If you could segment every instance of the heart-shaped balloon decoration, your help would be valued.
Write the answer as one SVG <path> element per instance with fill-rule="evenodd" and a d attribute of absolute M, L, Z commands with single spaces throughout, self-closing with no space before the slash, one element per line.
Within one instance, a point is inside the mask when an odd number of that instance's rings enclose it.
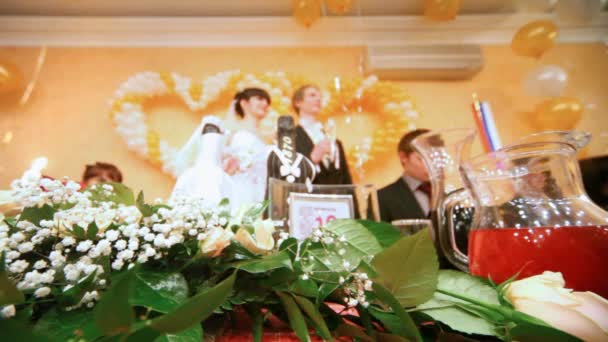
<path fill-rule="evenodd" d="M 265 89 L 270 94 L 272 103 L 269 115 L 263 120 L 260 134 L 264 136 L 273 136 L 278 115 L 291 115 L 291 96 L 296 89 L 311 82 L 301 77 L 280 72 L 271 72 L 255 74 L 238 71 L 225 71 L 208 77 L 201 81 L 196 81 L 176 73 L 142 72 L 131 77 L 119 87 L 111 101 L 110 115 L 115 125 L 116 130 L 126 143 L 127 147 L 156 165 L 160 166 L 162 170 L 175 176 L 175 159 L 179 146 L 173 146 L 155 130 L 147 124 L 146 104 L 159 97 L 173 96 L 178 98 L 192 111 L 204 117 L 205 110 L 211 107 L 225 106 L 227 113 L 235 92 L 248 87 L 257 87 Z M 341 122 L 337 130 L 349 135 L 340 139 L 350 141 L 345 146 L 349 163 L 359 169 L 372 165 L 384 154 L 393 150 L 402 134 L 413 127 L 410 121 L 418 116 L 414 102 L 399 85 L 391 82 L 382 82 L 373 76 L 366 78 L 335 79 L 327 89 L 322 89 L 324 96 L 324 110 L 320 117 L 322 121 L 331 118 Z M 357 132 L 349 125 L 356 120 L 362 121 L 368 132 Z M 373 120 L 377 129 L 369 132 L 368 120 Z M 336 80 L 342 81 L 337 87 Z"/>

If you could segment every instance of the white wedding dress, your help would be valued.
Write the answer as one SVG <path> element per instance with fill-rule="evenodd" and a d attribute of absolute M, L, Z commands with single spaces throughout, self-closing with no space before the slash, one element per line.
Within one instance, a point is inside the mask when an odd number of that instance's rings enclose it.
<path fill-rule="evenodd" d="M 239 170 L 232 176 L 233 190 L 230 200 L 232 208 L 238 208 L 242 206 L 260 202 L 264 200 L 266 188 L 267 168 L 267 160 L 270 149 L 270 146 L 266 144 L 254 133 L 247 130 L 238 130 L 230 137 L 226 152 L 239 160 Z"/>
<path fill-rule="evenodd" d="M 216 205 L 224 198 L 229 199 L 231 208 L 236 209 L 242 206 L 260 202 L 264 200 L 267 174 L 266 168 L 268 155 L 270 148 L 255 134 L 246 130 L 237 130 L 232 134 L 228 134 L 228 138 L 223 134 L 211 133 L 201 134 L 203 128 L 206 123 L 212 123 L 219 127 L 223 126 L 221 120 L 214 117 L 206 117 L 179 153 L 176 163 L 179 174 L 171 196 L 173 200 L 181 197 L 200 198 L 204 200 L 207 205 Z M 230 156 L 237 158 L 240 163 L 237 172 L 231 176 L 224 172 L 222 160 Z"/>

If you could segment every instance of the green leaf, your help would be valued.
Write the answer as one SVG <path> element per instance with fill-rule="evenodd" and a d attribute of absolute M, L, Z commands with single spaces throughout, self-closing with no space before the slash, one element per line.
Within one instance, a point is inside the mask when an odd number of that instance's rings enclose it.
<path fill-rule="evenodd" d="M 46 204 L 41 207 L 28 207 L 24 209 L 19 216 L 19 220 L 26 220 L 39 226 L 41 220 L 52 220 L 54 216 L 55 211 L 52 207 Z"/>
<path fill-rule="evenodd" d="M 77 339 L 81 338 L 90 341 L 102 336 L 102 332 L 97 327 L 94 322 L 92 311 L 83 309 L 70 311 L 59 311 L 55 309 L 51 309 L 38 320 L 34 328 L 34 332 L 44 334 L 56 340 L 63 341 L 67 341 L 73 338 Z"/>
<path fill-rule="evenodd" d="M 23 302 L 25 299 L 23 293 L 20 292 L 15 285 L 9 278 L 6 270 L 5 255 L 5 250 L 0 255 L 0 307 L 11 304 L 17 304 Z"/>
<path fill-rule="evenodd" d="M 203 341 L 203 328 L 199 325 L 186 330 L 182 331 L 178 333 L 170 334 L 166 334 L 159 337 L 154 340 L 154 342 L 199 342 Z"/>
<path fill-rule="evenodd" d="M 581 342 L 582 340 L 567 333 L 549 326 L 536 325 L 530 324 L 518 324 L 508 332 L 513 340 L 524 342 L 528 341 L 531 342 L 554 342 L 558 341 L 563 342 Z"/>
<path fill-rule="evenodd" d="M 325 228 L 325 229 L 334 233 L 339 236 L 343 236 L 346 240 L 346 244 L 352 247 L 352 249 L 362 256 L 373 256 L 382 251 L 382 247 L 371 232 L 364 226 L 355 220 L 347 219 L 342 219 L 338 220 L 335 220 L 329 223 Z"/>
<path fill-rule="evenodd" d="M 93 190 L 93 187 L 88 187 L 87 191 L 91 193 L 91 200 L 98 201 L 108 201 L 113 202 L 119 204 L 123 204 L 128 206 L 135 205 L 135 198 L 132 190 L 123 184 L 114 182 L 104 183 L 96 184 L 96 186 Z M 108 184 L 112 186 L 113 190 L 110 196 L 106 195 L 102 187 L 104 184 Z"/>
<path fill-rule="evenodd" d="M 304 280 L 300 278 L 294 282 L 289 285 L 289 291 L 293 293 L 312 298 L 315 298 L 317 295 L 319 290 L 316 282 L 310 279 Z"/>
<path fill-rule="evenodd" d="M 162 313 L 166 313 L 176 308 L 182 303 L 187 300 L 188 294 L 188 285 L 186 280 L 182 274 L 178 273 L 169 273 L 139 270 L 135 274 L 134 288 L 129 299 L 130 304 L 134 306 L 142 306 Z"/>
<path fill-rule="evenodd" d="M 103 296 L 100 301 L 96 306 L 94 312 L 94 320 L 98 327 L 107 335 L 115 335 L 121 333 L 125 333 L 129 332 L 131 326 L 134 322 L 134 314 L 130 304 L 129 300 L 135 279 L 135 270 L 131 269 L 117 276 L 112 279 L 112 285 L 109 289 Z"/>
<path fill-rule="evenodd" d="M 389 247 L 403 237 L 403 236 L 395 227 L 388 223 L 384 222 L 377 222 L 369 220 L 358 220 L 358 222 L 364 226 L 372 233 L 383 248 L 387 248 Z"/>
<path fill-rule="evenodd" d="M 395 335 L 384 333 L 379 332 L 376 334 L 376 338 L 378 342 L 408 342 L 409 340 L 397 335 Z"/>
<path fill-rule="evenodd" d="M 263 317 L 261 309 L 258 305 L 245 305 L 244 307 L 247 312 L 252 320 L 252 333 L 254 342 L 262 342 L 264 317 Z"/>
<path fill-rule="evenodd" d="M 141 212 L 143 217 L 147 217 L 152 216 L 155 212 L 154 207 L 145 203 L 143 191 L 140 191 L 137 197 L 136 201 L 136 205 L 139 211 Z"/>
<path fill-rule="evenodd" d="M 373 341 L 372 337 L 368 335 L 361 329 L 353 325 L 347 324 L 341 324 L 335 331 L 335 333 L 339 336 L 353 337 L 357 339 L 358 340 L 369 342 Z"/>
<path fill-rule="evenodd" d="M 291 327 L 296 334 L 297 337 L 302 341 L 311 342 L 310 337 L 308 333 L 308 329 L 303 315 L 298 306 L 292 297 L 288 294 L 278 291 L 276 293 L 281 301 L 286 311 L 289 321 Z"/>
<path fill-rule="evenodd" d="M 94 280 L 97 273 L 97 269 L 91 273 L 85 278 L 81 280 L 68 290 L 62 292 L 57 295 L 57 300 L 60 305 L 65 306 L 71 306 L 79 303 L 82 298 L 87 291 L 94 289 Z"/>
<path fill-rule="evenodd" d="M 372 263 L 378 274 L 374 281 L 383 285 L 398 299 L 402 306 L 411 307 L 423 303 L 432 297 L 436 287 L 438 270 L 439 266 L 435 248 L 427 229 L 423 229 L 414 235 L 403 238 L 379 254 L 373 259 Z"/>
<path fill-rule="evenodd" d="M 160 333 L 175 333 L 189 328 L 203 321 L 225 302 L 231 293 L 236 277 L 236 272 L 211 289 L 204 290 L 194 296 L 187 301 L 183 303 L 176 309 L 160 317 L 155 319 L 150 322 L 150 327 Z"/>
<path fill-rule="evenodd" d="M 302 258 L 313 257 L 313 261 L 306 264 L 306 273 L 312 273 L 314 278 L 326 282 L 337 282 L 339 277 L 338 273 L 348 271 L 352 271 L 358 267 L 362 261 L 369 261 L 376 254 L 382 251 L 382 248 L 371 232 L 361 224 L 354 220 L 335 220 L 328 224 L 324 229 L 332 232 L 338 236 L 344 238 L 345 242 L 339 242 L 340 246 L 333 249 L 344 249 L 343 255 L 338 255 L 335 250 L 330 251 L 320 243 L 313 243 L 306 240 L 300 248 L 306 252 L 301 255 Z"/>
<path fill-rule="evenodd" d="M 375 293 L 379 300 L 388 305 L 392 310 L 396 316 L 400 319 L 402 326 L 403 330 L 400 329 L 401 336 L 417 341 L 422 341 L 422 338 L 415 324 L 407 312 L 403 308 L 399 302 L 391 293 L 387 288 L 378 283 L 374 283 L 373 286 L 374 293 Z"/>
<path fill-rule="evenodd" d="M 269 201 L 263 201 L 263 202 L 252 205 L 243 215 L 243 223 L 251 223 L 257 219 L 261 217 L 262 213 L 266 210 L 269 204 Z"/>
<path fill-rule="evenodd" d="M 20 321 L 13 319 L 0 319 L 0 333 L 3 341 L 34 341 L 39 342 L 62 341 L 60 340 L 56 340 L 47 336 L 41 333 L 32 331 L 31 327 Z"/>
<path fill-rule="evenodd" d="M 287 289 L 287 285 L 298 279 L 297 278 L 297 274 L 290 270 L 286 268 L 281 268 L 270 271 L 266 276 L 257 280 L 257 284 L 263 287 L 268 288 L 276 289 L 277 286 L 283 289 Z"/>
<path fill-rule="evenodd" d="M 443 294 L 435 293 L 433 298 L 417 307 L 419 309 L 423 309 L 424 313 L 458 331 L 471 334 L 491 335 L 498 336 L 495 329 L 495 325 L 482 318 L 478 315 L 454 306 L 453 303 L 465 303 L 465 302 Z M 496 290 L 479 279 L 468 274 L 461 272 L 450 270 L 441 270 L 439 272 L 437 288 L 446 289 L 491 304 L 499 305 Z"/>
<path fill-rule="evenodd" d="M 401 336 L 406 336 L 409 334 L 407 330 L 403 324 L 402 324 L 401 320 L 398 316 L 391 312 L 385 312 L 371 306 L 368 309 L 368 311 L 373 317 L 381 322 L 384 326 L 386 328 L 393 333 L 397 334 Z"/>
<path fill-rule="evenodd" d="M 268 255 L 258 259 L 248 260 L 240 262 L 234 263 L 230 266 L 245 271 L 249 273 L 264 273 L 271 270 L 282 268 L 286 268 L 292 270 L 292 265 L 291 260 L 287 252 L 283 251 L 275 254 Z"/>
<path fill-rule="evenodd" d="M 111 184 L 113 188 L 113 194 L 110 198 L 113 202 L 129 206 L 131 205 L 135 205 L 135 200 L 134 195 L 132 190 L 123 184 L 113 182 L 109 184 Z"/>
<path fill-rule="evenodd" d="M 92 221 L 88 226 L 86 232 L 87 238 L 91 240 L 95 240 L 96 238 L 97 232 L 98 234 L 99 229 L 96 224 L 94 220 L 93 222 Z"/>
<path fill-rule="evenodd" d="M 319 290 L 317 294 L 317 297 L 316 301 L 318 305 L 319 304 L 323 302 L 328 296 L 336 290 L 339 286 L 338 284 L 323 283 L 319 286 Z"/>
<path fill-rule="evenodd" d="M 326 341 L 334 341 L 324 319 L 321 314 L 312 302 L 305 298 L 300 296 L 294 295 L 295 300 L 304 313 L 313 321 L 320 336 Z"/>
<path fill-rule="evenodd" d="M 75 224 L 71 227 L 71 231 L 73 235 L 82 240 L 87 239 L 85 230 L 83 228 L 76 224 Z"/>

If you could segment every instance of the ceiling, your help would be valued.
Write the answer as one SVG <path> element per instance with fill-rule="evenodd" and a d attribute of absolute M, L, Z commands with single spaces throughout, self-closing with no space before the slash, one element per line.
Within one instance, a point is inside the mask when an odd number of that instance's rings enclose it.
<path fill-rule="evenodd" d="M 165 17 L 182 16 L 203 16 L 207 17 L 222 16 L 287 16 L 291 14 L 292 6 L 292 0 L 175 0 L 171 1 L 163 0 L 1 0 L 0 5 L 0 15 L 29 16 L 161 16 Z M 550 12 L 557 0 L 462 0 L 461 14 L 477 14 L 525 12 Z M 423 0 L 354 0 L 354 5 L 349 15 L 379 16 L 410 15 L 418 15 L 422 13 Z M 598 1 L 602 0 L 561 0 L 565 1 Z"/>

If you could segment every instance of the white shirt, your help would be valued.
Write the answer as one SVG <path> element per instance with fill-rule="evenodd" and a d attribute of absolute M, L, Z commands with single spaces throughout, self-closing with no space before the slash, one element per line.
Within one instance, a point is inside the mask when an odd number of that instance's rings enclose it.
<path fill-rule="evenodd" d="M 323 124 L 316 120 L 312 118 L 308 117 L 301 117 L 299 121 L 300 126 L 304 129 L 312 141 L 315 146 L 321 141 L 327 138 L 327 136 L 324 131 Z M 334 161 L 336 169 L 340 169 L 339 160 L 339 152 L 337 147 L 334 141 L 333 151 L 333 155 L 328 155 L 324 157 L 322 161 L 325 167 L 329 167 L 330 162 Z M 316 170 L 318 172 L 320 172 L 320 168 L 318 164 L 315 164 Z"/>
<path fill-rule="evenodd" d="M 318 144 L 318 143 L 326 138 L 326 136 L 323 129 L 323 125 L 318 121 L 312 118 L 306 117 L 302 117 L 299 121 L 300 126 L 302 126 L 311 139 L 314 145 Z"/>
<path fill-rule="evenodd" d="M 411 190 L 420 206 L 426 216 L 428 216 L 430 209 L 430 202 L 427 194 L 417 188 L 424 182 L 407 175 L 402 175 L 403 179 Z"/>

